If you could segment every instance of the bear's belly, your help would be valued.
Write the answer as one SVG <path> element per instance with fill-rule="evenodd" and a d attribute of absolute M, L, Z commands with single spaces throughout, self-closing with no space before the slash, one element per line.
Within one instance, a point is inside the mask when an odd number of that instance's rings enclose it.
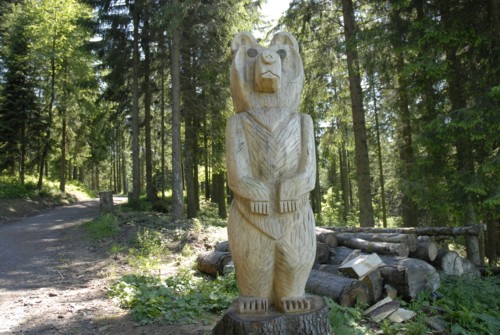
<path fill-rule="evenodd" d="M 297 172 L 300 160 L 301 148 L 301 119 L 299 114 L 294 113 L 280 122 L 278 126 L 271 128 L 260 123 L 250 116 L 246 117 L 244 121 L 244 130 L 249 152 L 249 161 L 251 162 L 252 174 L 254 178 L 265 181 L 271 184 L 279 184 L 279 182 L 292 176 Z"/>

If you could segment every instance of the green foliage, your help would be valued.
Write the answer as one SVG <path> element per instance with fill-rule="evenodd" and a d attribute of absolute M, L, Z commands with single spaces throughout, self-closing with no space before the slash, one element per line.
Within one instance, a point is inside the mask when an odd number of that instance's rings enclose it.
<path fill-rule="evenodd" d="M 192 323 L 208 316 L 207 313 L 219 313 L 226 310 L 237 295 L 237 289 L 234 275 L 219 277 L 214 280 L 205 278 L 195 277 L 191 271 L 185 270 L 174 276 L 163 279 L 156 277 L 129 275 L 125 276 L 111 287 L 109 294 L 115 300 L 124 308 L 131 309 L 135 319 L 140 324 L 145 324 L 157 321 L 168 324 L 172 324 L 181 322 Z"/>
<path fill-rule="evenodd" d="M 219 217 L 217 204 L 210 202 L 203 202 L 200 207 L 199 220 L 195 220 L 194 223 L 196 225 L 203 224 L 208 226 L 221 227 L 227 227 L 227 219 L 223 219 Z"/>
<path fill-rule="evenodd" d="M 4 176 L 0 176 L 0 199 L 9 199 L 26 198 L 32 196 L 38 195 L 36 182 L 32 181 L 27 181 L 22 185 L 17 178 L 10 177 Z"/>
<path fill-rule="evenodd" d="M 369 328 L 361 323 L 363 317 L 362 310 L 358 308 L 343 307 L 334 302 L 330 297 L 325 299 L 330 311 L 329 312 L 330 322 L 332 329 L 335 334 L 352 335 L 356 335 L 373 334 Z"/>
<path fill-rule="evenodd" d="M 163 242 L 162 233 L 156 230 L 145 228 L 143 228 L 136 232 L 135 241 L 135 247 L 129 249 L 129 263 L 137 268 L 141 271 L 146 272 L 154 269 L 158 269 L 161 263 L 162 257 L 165 252 L 165 246 Z"/>
<path fill-rule="evenodd" d="M 317 225 L 322 226 L 322 225 L 329 226 L 333 225 L 338 226 L 351 226 L 353 227 L 358 225 L 358 213 L 352 207 L 346 214 L 342 200 L 339 193 L 335 192 L 334 188 L 331 186 L 323 196 L 322 206 L 322 211 L 321 216 L 317 218 Z"/>
<path fill-rule="evenodd" d="M 37 188 L 37 179 L 33 176 L 25 176 L 25 181 L 23 185 L 16 177 L 0 176 L 0 199 L 23 199 L 40 197 L 45 198 L 51 198 L 59 202 L 73 202 L 74 200 L 72 195 L 80 195 L 86 197 L 92 197 L 95 195 L 86 189 L 82 184 L 76 181 L 72 181 L 68 183 L 67 194 L 60 191 L 58 183 L 50 180 L 45 183 L 40 191 Z"/>
<path fill-rule="evenodd" d="M 417 298 L 410 302 L 400 301 L 402 307 L 416 312 L 416 316 L 408 322 L 399 324 L 385 320 L 377 325 L 363 315 L 361 308 L 343 307 L 338 305 L 331 298 L 325 298 L 330 310 L 330 322 L 334 333 L 346 335 L 377 334 L 397 335 L 395 334 L 418 335 L 429 334 L 429 329 L 426 322 L 428 318 L 441 313 L 438 309 L 447 311 L 439 316 L 446 322 L 445 326 L 450 334 L 470 335 L 475 334 L 500 334 L 500 280 L 496 276 L 478 278 L 450 277 L 442 281 L 439 291 L 443 297 L 437 300 L 430 292 L 421 292 Z"/>
<path fill-rule="evenodd" d="M 452 277 L 447 279 L 443 284 L 440 290 L 444 297 L 436 302 L 436 305 L 441 307 L 447 310 L 446 318 L 450 325 L 450 334 L 500 334 L 500 279 L 495 276 L 477 279 L 458 277 Z"/>
<path fill-rule="evenodd" d="M 87 222 L 83 225 L 90 236 L 94 240 L 101 240 L 105 238 L 111 237 L 115 235 L 120 231 L 118 223 L 117 217 L 111 214 L 104 214 L 91 221 Z"/>

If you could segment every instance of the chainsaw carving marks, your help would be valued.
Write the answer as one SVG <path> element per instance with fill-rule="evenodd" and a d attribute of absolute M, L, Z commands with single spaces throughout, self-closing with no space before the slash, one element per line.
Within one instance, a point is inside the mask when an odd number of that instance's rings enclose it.
<path fill-rule="evenodd" d="M 310 302 L 304 295 L 305 284 L 314 261 L 316 246 L 314 217 L 309 202 L 309 193 L 315 186 L 316 167 L 313 124 L 310 116 L 297 113 L 303 81 L 303 70 L 297 42 L 291 34 L 281 33 L 275 35 L 268 49 L 260 46 L 250 33 L 239 33 L 232 42 L 233 60 L 231 71 L 231 92 L 237 114 L 230 118 L 226 129 L 228 182 L 235 196 L 230 210 L 228 226 L 229 242 L 237 273 L 238 284 L 240 291 L 240 313 L 258 314 L 267 312 L 268 306 L 273 306 L 284 312 L 300 312 L 311 308 Z"/>

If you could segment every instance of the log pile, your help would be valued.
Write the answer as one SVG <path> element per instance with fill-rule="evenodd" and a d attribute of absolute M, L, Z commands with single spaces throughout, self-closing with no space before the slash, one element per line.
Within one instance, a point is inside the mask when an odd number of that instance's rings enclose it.
<path fill-rule="evenodd" d="M 394 322 L 403 322 L 413 317 L 412 313 L 401 308 L 395 297 L 399 296 L 406 300 L 412 300 L 422 291 L 436 291 L 440 284 L 440 275 L 463 275 L 480 276 L 479 271 L 472 262 L 453 251 L 449 251 L 445 245 L 440 250 L 438 242 L 439 238 L 438 232 L 452 233 L 454 230 L 433 228 L 430 235 L 421 235 L 427 231 L 418 228 L 383 230 L 375 228 L 317 228 L 316 234 L 317 242 L 316 260 L 306 285 L 306 291 L 313 294 L 330 297 L 342 306 L 352 306 L 360 302 L 372 307 L 365 313 L 378 322 L 386 318 Z M 213 275 L 227 272 L 232 263 L 227 242 L 221 242 L 215 250 L 198 256 L 198 270 Z"/>

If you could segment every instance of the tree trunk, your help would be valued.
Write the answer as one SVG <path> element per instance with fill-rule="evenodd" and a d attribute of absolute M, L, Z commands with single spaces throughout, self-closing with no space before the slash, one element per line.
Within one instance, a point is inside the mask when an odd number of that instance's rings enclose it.
<path fill-rule="evenodd" d="M 238 301 L 234 302 L 212 331 L 212 335 L 273 335 L 278 334 L 301 335 L 333 335 L 329 322 L 329 310 L 322 297 L 311 297 L 313 301 L 311 310 L 306 312 L 285 314 L 272 311 L 267 314 L 262 316 L 250 315 L 246 316 L 237 313 L 238 307 Z"/>
<path fill-rule="evenodd" d="M 44 143 L 43 144 L 42 153 L 40 157 L 39 168 L 39 177 L 37 187 L 38 190 L 41 191 L 43 186 L 43 182 L 44 172 L 47 173 L 47 169 L 44 170 L 50 146 L 50 141 L 52 124 L 53 114 L 53 106 L 55 99 L 55 89 L 56 73 L 55 54 L 56 38 L 54 34 L 52 45 L 52 52 L 53 56 L 51 58 L 51 75 L 50 84 L 51 90 L 50 97 L 48 105 L 48 118 L 46 134 L 45 138 L 43 139 Z"/>
<path fill-rule="evenodd" d="M 323 229 L 319 227 L 316 227 L 315 234 L 316 232 L 316 238 L 318 242 L 320 242 L 324 243 L 330 248 L 336 248 L 338 245 L 338 241 L 336 236 L 335 233 L 329 230 Z"/>
<path fill-rule="evenodd" d="M 439 249 L 439 250 L 435 259 L 432 263 L 437 269 L 443 272 L 448 275 L 454 275 L 461 276 L 464 272 L 463 260 L 456 251 L 450 251 L 443 249 Z"/>
<path fill-rule="evenodd" d="M 417 236 L 414 234 L 387 233 L 371 233 L 357 232 L 355 233 L 341 233 L 345 236 L 349 236 L 353 238 L 357 238 L 362 239 L 367 241 L 378 242 L 398 243 L 402 243 L 407 245 L 410 252 L 416 250 L 417 246 Z"/>
<path fill-rule="evenodd" d="M 197 260 L 197 267 L 199 271 L 208 274 L 215 276 L 219 275 L 224 273 L 224 267 L 232 262 L 231 256 L 229 252 L 215 251 L 210 251 L 198 255 Z"/>
<path fill-rule="evenodd" d="M 59 189 L 61 192 L 65 192 L 66 180 L 66 156 L 67 128 L 67 113 L 65 105 L 62 109 L 62 123 L 61 146 L 61 150 L 60 173 L 60 182 Z"/>
<path fill-rule="evenodd" d="M 132 206 L 138 206 L 141 190 L 140 162 L 139 133 L 139 122 L 140 124 L 139 115 L 139 60 L 139 10 L 138 6 L 134 6 L 133 13 L 133 46 L 132 87 L 133 102 L 132 119 L 132 195 L 132 199 L 133 201 Z"/>
<path fill-rule="evenodd" d="M 411 234 L 415 234 L 419 236 L 446 236 L 469 235 L 469 234 L 477 236 L 479 235 L 482 229 L 482 225 L 473 225 L 475 226 L 459 227 L 418 227 L 396 228 L 387 228 L 353 227 L 329 227 L 324 229 L 330 229 L 337 232 L 346 232 L 355 233 L 359 232 L 374 233 L 392 233 Z"/>
<path fill-rule="evenodd" d="M 432 239 L 426 236 L 420 236 L 417 240 L 417 248 L 410 253 L 410 257 L 420 259 L 430 263 L 434 261 L 437 255 L 438 250 L 437 243 Z"/>
<path fill-rule="evenodd" d="M 493 267 L 496 266 L 497 252 L 497 243 L 500 243 L 500 240 L 497 241 L 497 224 L 494 219 L 490 216 L 487 220 L 487 251 L 486 253 L 489 261 L 489 265 Z"/>
<path fill-rule="evenodd" d="M 373 78 L 373 73 L 372 76 L 372 84 L 371 82 L 373 99 L 375 121 L 376 133 L 377 152 L 377 156 L 379 171 L 379 176 L 380 190 L 382 210 L 382 217 L 383 227 L 387 229 L 387 212 L 386 207 L 385 186 L 385 182 L 384 171 L 383 167 L 380 134 L 380 129 L 378 113 L 377 99 L 374 81 Z"/>
<path fill-rule="evenodd" d="M 145 132 L 145 143 L 146 191 L 147 199 L 151 202 L 155 202 L 158 200 L 157 195 L 157 191 L 153 179 L 153 163 L 152 154 L 151 131 L 151 105 L 152 95 L 150 81 L 150 67 L 151 63 L 150 42 L 149 20 L 147 17 L 144 21 L 141 40 L 141 43 L 144 54 L 144 110 L 145 114 L 144 118 Z"/>
<path fill-rule="evenodd" d="M 123 173 L 122 175 L 123 181 L 122 179 L 123 185 L 123 192 L 124 194 L 128 194 L 128 186 L 126 168 L 126 161 L 124 149 L 121 154 L 122 154 L 122 169 Z"/>
<path fill-rule="evenodd" d="M 349 196 L 350 192 L 349 173 L 348 168 L 347 155 L 345 146 L 345 142 L 343 139 L 340 150 L 340 173 L 342 193 L 343 207 L 343 222 L 347 224 L 348 218 L 348 214 L 350 210 L 350 205 Z"/>
<path fill-rule="evenodd" d="M 172 33 L 171 62 L 172 96 L 172 220 L 176 221 L 184 218 L 184 204 L 182 178 L 182 159 L 181 154 L 182 146 L 181 142 L 180 101 L 180 45 L 179 18 L 174 18 L 174 25 Z M 172 0 L 172 7 L 179 7 L 179 0 Z"/>
<path fill-rule="evenodd" d="M 363 102 L 358 54 L 357 51 L 355 24 L 352 0 L 342 0 L 342 7 L 344 22 L 344 31 L 347 48 L 346 54 L 347 58 L 350 94 L 351 98 L 353 123 L 353 129 L 355 140 L 355 158 L 357 174 L 358 195 L 360 206 L 360 214 L 359 218 L 361 227 L 373 227 L 374 225 L 370 178 L 369 161 L 366 130 L 365 119 L 365 113 L 363 107 Z"/>
<path fill-rule="evenodd" d="M 225 185 L 224 173 L 217 173 L 212 176 L 212 179 L 214 184 L 212 192 L 215 197 L 215 202 L 217 203 L 218 207 L 218 214 L 220 218 L 226 218 L 227 216 L 226 202 Z"/>
<path fill-rule="evenodd" d="M 412 191 L 408 185 L 411 179 L 414 161 L 414 156 L 412 140 L 411 115 L 409 107 L 407 87 L 407 83 L 403 73 L 404 69 L 404 58 L 402 53 L 399 53 L 397 61 L 398 81 L 399 111 L 399 117 L 400 155 L 402 167 L 401 180 L 400 182 L 403 196 L 402 199 L 402 211 L 403 223 L 405 227 L 416 227 L 418 224 L 418 209 L 416 204 L 412 199 Z"/>
<path fill-rule="evenodd" d="M 316 248 L 315 263 L 322 263 L 320 264 L 328 263 L 329 259 L 329 247 L 326 243 L 318 242 L 316 244 Z"/>
<path fill-rule="evenodd" d="M 353 279 L 336 275 L 335 274 L 314 270 L 312 270 L 307 281 L 306 287 L 306 291 L 317 295 L 329 297 L 335 300 L 339 304 L 343 306 L 353 306 L 357 303 L 366 303 L 368 300 L 368 289 L 366 285 L 360 281 Z"/>
<path fill-rule="evenodd" d="M 409 254 L 409 248 L 407 244 L 403 243 L 374 242 L 369 241 L 361 239 L 356 237 L 352 234 L 339 233 L 336 234 L 339 244 L 349 247 L 364 250 L 362 251 L 370 253 L 374 252 L 379 254 L 388 255 L 395 255 L 403 257 L 407 257 Z"/>

